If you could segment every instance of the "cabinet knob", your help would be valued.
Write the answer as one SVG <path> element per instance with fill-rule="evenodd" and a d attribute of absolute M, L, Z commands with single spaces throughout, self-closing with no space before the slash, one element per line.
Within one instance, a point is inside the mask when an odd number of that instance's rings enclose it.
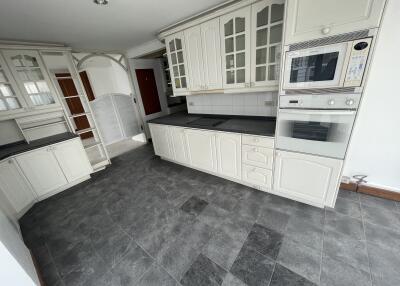
<path fill-rule="evenodd" d="M 330 33 L 331 29 L 330 27 L 325 27 L 321 30 L 322 34 L 326 35 Z"/>

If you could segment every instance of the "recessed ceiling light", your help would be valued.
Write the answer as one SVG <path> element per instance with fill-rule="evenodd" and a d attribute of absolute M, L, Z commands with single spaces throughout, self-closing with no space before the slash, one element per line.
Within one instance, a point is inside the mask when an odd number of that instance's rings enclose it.
<path fill-rule="evenodd" d="M 99 5 L 107 5 L 109 1 L 107 0 L 94 0 L 93 2 Z"/>

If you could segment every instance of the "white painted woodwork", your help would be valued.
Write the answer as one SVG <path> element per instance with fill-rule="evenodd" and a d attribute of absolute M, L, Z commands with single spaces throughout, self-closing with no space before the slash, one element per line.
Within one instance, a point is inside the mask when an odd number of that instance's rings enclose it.
<path fill-rule="evenodd" d="M 325 198 L 328 192 L 335 192 L 338 186 L 342 164 L 342 160 L 334 159 L 283 151 L 277 151 L 275 159 L 274 182 L 274 191 L 283 195 L 287 194 L 302 200 L 319 206 L 323 206 L 325 202 Z"/>
<path fill-rule="evenodd" d="M 272 172 L 273 171 L 265 169 L 244 164 L 242 166 L 242 180 L 247 183 L 259 188 L 264 189 L 271 189 L 272 183 Z"/>
<path fill-rule="evenodd" d="M 273 149 L 262 147 L 247 145 L 242 145 L 242 162 L 246 164 L 263 168 L 272 169 L 273 165 L 274 155 L 274 149 Z"/>
<path fill-rule="evenodd" d="M 220 28 L 220 23 L 219 18 L 216 18 L 201 24 L 202 51 L 203 76 L 204 83 L 206 90 L 215 89 L 221 89 L 222 87 L 221 47 Z"/>
<path fill-rule="evenodd" d="M 33 151 L 19 155 L 18 155 L 16 159 L 19 165 L 25 176 L 30 183 L 36 193 L 39 197 L 45 195 L 50 192 L 68 183 L 56 158 L 48 146 L 47 148 L 37 149 Z"/>
<path fill-rule="evenodd" d="M 36 196 L 31 189 L 28 183 L 21 173 L 14 159 L 11 158 L 0 163 L 0 189 L 4 194 L 7 198 L 13 207 L 16 213 L 20 213 L 22 211 L 34 201 Z"/>
<path fill-rule="evenodd" d="M 171 144 L 173 155 L 173 159 L 178 162 L 184 164 L 188 164 L 189 162 L 186 139 L 184 129 L 185 128 L 181 127 L 170 126 L 169 128 L 171 140 Z"/>
<path fill-rule="evenodd" d="M 204 76 L 204 69 L 202 45 L 202 34 L 200 25 L 198 25 L 184 31 L 185 40 L 185 44 L 187 49 L 187 63 L 188 71 L 189 87 L 191 91 L 197 91 L 205 89 Z"/>
<path fill-rule="evenodd" d="M 274 148 L 274 138 L 262 136 L 250 135 L 242 135 L 242 144 L 251 145 L 269 148 Z"/>
<path fill-rule="evenodd" d="M 155 154 L 159 156 L 171 159 L 173 158 L 170 145 L 169 134 L 168 126 L 164 125 L 154 124 L 149 124 L 153 145 L 155 150 Z"/>
<path fill-rule="evenodd" d="M 212 172 L 217 172 L 217 165 L 215 137 L 215 132 L 202 130 L 192 129 L 184 129 L 185 134 L 188 148 L 189 160 L 190 164 L 195 167 L 204 170 Z"/>
<path fill-rule="evenodd" d="M 217 132 L 216 135 L 217 161 L 218 171 L 221 175 L 237 179 L 241 179 L 241 161 L 242 163 L 241 154 L 241 135 L 239 134 L 221 132 Z"/>
<path fill-rule="evenodd" d="M 52 150 L 66 178 L 68 182 L 72 182 L 79 179 L 92 173 L 92 168 L 85 151 L 79 138 L 75 139 L 64 142 L 50 147 Z"/>
<path fill-rule="evenodd" d="M 323 37 L 356 31 L 365 29 L 378 27 L 380 23 L 381 17 L 386 0 L 337 0 L 333 1 L 329 0 L 290 0 L 286 2 L 287 7 L 285 35 L 285 44 L 289 44 L 316 39 Z"/>

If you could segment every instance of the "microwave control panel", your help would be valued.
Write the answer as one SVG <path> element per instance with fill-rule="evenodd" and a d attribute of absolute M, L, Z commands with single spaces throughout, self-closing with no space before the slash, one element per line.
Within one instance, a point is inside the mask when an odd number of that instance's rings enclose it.
<path fill-rule="evenodd" d="M 353 41 L 349 60 L 345 78 L 344 83 L 344 87 L 362 86 L 361 85 L 366 67 L 369 53 L 372 40 L 372 38 L 366 38 L 362 39 Z"/>

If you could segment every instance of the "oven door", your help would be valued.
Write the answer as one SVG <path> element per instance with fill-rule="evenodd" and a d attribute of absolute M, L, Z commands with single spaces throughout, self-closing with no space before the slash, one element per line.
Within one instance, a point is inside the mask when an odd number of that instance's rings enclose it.
<path fill-rule="evenodd" d="M 289 52 L 286 53 L 285 61 L 284 80 L 283 89 L 299 89 L 322 88 L 342 87 L 344 79 L 343 73 L 347 56 L 348 42 L 337 44 Z"/>
<path fill-rule="evenodd" d="M 294 110 L 286 109 L 279 111 L 278 120 L 277 136 L 276 143 L 278 149 L 318 155 L 334 158 L 344 159 L 348 144 L 356 113 L 355 111 L 347 111 L 331 110 L 327 111 L 305 110 Z"/>

